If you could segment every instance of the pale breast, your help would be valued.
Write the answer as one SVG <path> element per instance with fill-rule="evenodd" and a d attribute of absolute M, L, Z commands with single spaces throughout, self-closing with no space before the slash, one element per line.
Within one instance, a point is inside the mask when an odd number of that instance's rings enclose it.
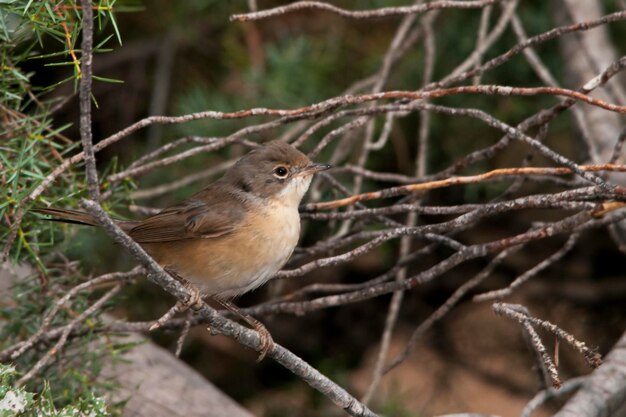
<path fill-rule="evenodd" d="M 263 238 L 268 239 L 269 246 L 271 247 L 270 252 L 274 254 L 276 261 L 284 265 L 290 256 L 298 242 L 300 233 L 300 219 L 297 207 L 280 204 L 271 204 L 264 215 L 257 220 L 261 226 L 258 229 Z"/>
<path fill-rule="evenodd" d="M 241 294 L 261 285 L 274 276 L 277 271 L 287 262 L 298 242 L 300 231 L 300 219 L 297 207 L 290 206 L 276 203 L 268 205 L 262 213 L 250 215 L 246 227 L 248 229 L 246 235 L 250 238 L 251 247 L 249 247 L 248 259 L 253 258 L 254 270 L 249 271 L 250 275 L 246 286 L 242 288 Z"/>

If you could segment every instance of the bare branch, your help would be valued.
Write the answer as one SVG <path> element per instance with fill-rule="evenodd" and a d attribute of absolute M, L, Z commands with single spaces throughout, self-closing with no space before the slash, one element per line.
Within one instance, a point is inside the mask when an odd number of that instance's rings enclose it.
<path fill-rule="evenodd" d="M 469 184 L 483 182 L 491 180 L 495 178 L 527 175 L 564 175 L 571 174 L 575 171 L 570 168 L 524 167 L 518 168 L 502 168 L 493 170 L 486 173 L 468 176 L 459 176 L 442 180 L 428 182 L 395 187 L 374 192 L 365 193 L 352 196 L 338 200 L 319 203 L 313 203 L 303 206 L 303 209 L 309 211 L 331 209 L 347 206 L 359 202 L 385 198 L 389 198 L 427 190 L 449 187 L 454 185 Z M 586 165 L 578 166 L 578 170 L 582 172 L 615 171 L 620 172 L 626 172 L 626 166 L 607 164 L 600 165 Z"/>
<path fill-rule="evenodd" d="M 386 7 L 372 10 L 356 11 L 349 11 L 327 3 L 318 1 L 298 1 L 288 5 L 251 13 L 231 15 L 230 20 L 243 22 L 264 19 L 296 11 L 307 9 L 313 9 L 322 10 L 334 13 L 340 16 L 353 19 L 366 19 L 422 13 L 432 10 L 438 9 L 457 8 L 461 9 L 476 8 L 481 8 L 496 2 L 498 0 L 460 0 L 456 1 L 442 0 L 410 6 Z"/>
<path fill-rule="evenodd" d="M 93 17 L 92 2 L 89 0 L 81 0 L 83 17 L 82 40 L 81 47 L 82 51 L 81 62 L 81 70 L 79 88 L 80 112 L 80 134 L 85 156 L 85 169 L 90 195 L 94 201 L 99 201 L 99 183 L 96 168 L 96 163 L 92 141 L 91 118 L 91 100 L 92 66 L 93 56 L 92 52 L 93 44 Z"/>

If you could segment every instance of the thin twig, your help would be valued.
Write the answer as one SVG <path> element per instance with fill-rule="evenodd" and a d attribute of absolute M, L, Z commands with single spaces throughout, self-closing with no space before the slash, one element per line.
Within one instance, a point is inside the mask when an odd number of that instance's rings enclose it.
<path fill-rule="evenodd" d="M 410 6 L 386 7 L 372 10 L 354 11 L 347 10 L 321 1 L 298 1 L 287 5 L 261 11 L 243 14 L 236 14 L 231 16 L 229 20 L 243 22 L 264 19 L 300 10 L 309 9 L 316 9 L 331 12 L 346 18 L 357 19 L 366 19 L 422 13 L 432 10 L 438 9 L 455 8 L 465 9 L 470 8 L 480 8 L 494 3 L 498 0 L 459 0 L 455 1 L 443 0 L 439 0 L 421 4 Z"/>
<path fill-rule="evenodd" d="M 191 326 L 192 322 L 193 310 L 188 310 L 186 319 L 185 319 L 183 327 L 179 336 L 177 340 L 175 354 L 176 357 L 180 357 L 184 343 L 189 333 Z"/>
<path fill-rule="evenodd" d="M 530 323 L 525 319 L 521 324 L 531 343 L 535 351 L 541 359 L 546 368 L 547 374 L 549 377 L 553 387 L 557 389 L 561 387 L 561 383 L 556 366 L 554 362 L 548 353 L 540 337 Z"/>
<path fill-rule="evenodd" d="M 480 67 L 482 57 L 484 52 L 487 48 L 482 47 L 485 41 L 489 24 L 489 20 L 494 6 L 489 5 L 482 9 L 479 25 L 478 33 L 476 39 L 476 50 L 481 51 L 480 56 L 476 57 L 475 67 L 478 68 Z M 480 84 L 481 74 L 477 74 L 473 80 L 473 84 L 476 85 Z"/>
<path fill-rule="evenodd" d="M 568 239 L 563 247 L 541 262 L 525 272 L 518 277 L 507 287 L 502 289 L 490 291 L 485 293 L 474 296 L 473 301 L 478 302 L 489 301 L 503 298 L 510 295 L 525 282 L 562 258 L 572 249 L 577 242 L 580 236 L 580 233 L 573 233 Z"/>
<path fill-rule="evenodd" d="M 476 45 L 476 49 L 459 65 L 445 78 L 449 79 L 453 79 L 473 67 L 475 66 L 476 76 L 480 75 L 480 66 L 477 65 L 484 53 L 499 39 L 511 20 L 517 7 L 519 0 L 508 0 L 501 3 L 503 11 L 491 32 L 486 36 L 484 40 Z"/>

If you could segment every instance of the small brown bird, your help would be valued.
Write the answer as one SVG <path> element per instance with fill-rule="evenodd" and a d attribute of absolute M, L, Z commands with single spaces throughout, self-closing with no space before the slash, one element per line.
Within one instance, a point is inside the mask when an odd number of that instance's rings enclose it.
<path fill-rule="evenodd" d="M 267 329 L 258 321 L 240 311 L 231 301 L 235 297 L 254 289 L 271 279 L 290 257 L 299 239 L 300 227 L 299 205 L 311 182 L 313 174 L 330 168 L 330 165 L 312 163 L 310 159 L 291 145 L 277 140 L 248 153 L 229 169 L 224 176 L 183 202 L 166 208 L 157 214 L 140 221 L 117 221 L 118 225 L 146 250 L 168 273 L 188 286 L 198 302 L 201 297 L 211 297 L 230 310 L 240 315 L 260 333 L 263 348 L 259 360 L 270 350 L 273 342 Z M 91 215 L 81 211 L 50 208 L 41 208 L 34 211 L 51 215 L 58 220 L 96 226 L 98 225 Z M 156 328 L 174 314 L 157 321 Z"/>

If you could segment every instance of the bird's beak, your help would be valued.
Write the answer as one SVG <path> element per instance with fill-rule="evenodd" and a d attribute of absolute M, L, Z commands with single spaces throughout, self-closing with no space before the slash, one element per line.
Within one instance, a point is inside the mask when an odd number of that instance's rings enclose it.
<path fill-rule="evenodd" d="M 307 176 L 312 175 L 318 172 L 327 170 L 333 167 L 329 164 L 323 164 L 313 163 L 301 169 L 296 175 L 297 176 Z"/>

